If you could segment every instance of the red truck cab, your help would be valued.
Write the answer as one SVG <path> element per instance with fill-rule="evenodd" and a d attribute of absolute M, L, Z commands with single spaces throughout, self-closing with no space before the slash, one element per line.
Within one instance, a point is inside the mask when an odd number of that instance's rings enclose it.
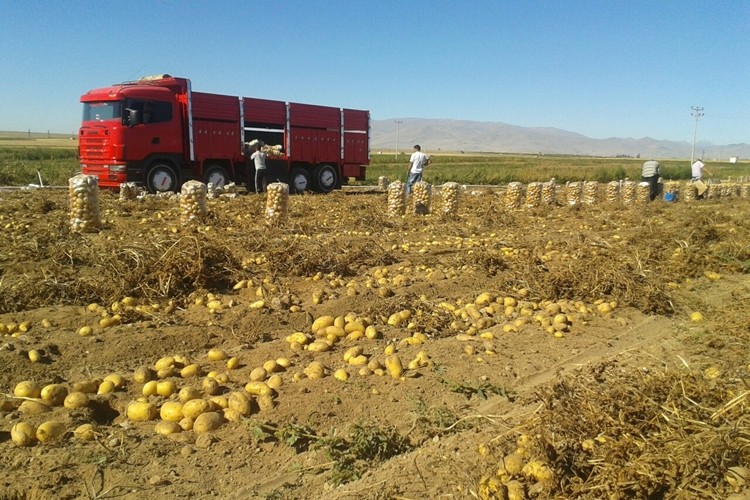
<path fill-rule="evenodd" d="M 80 98 L 83 105 L 83 120 L 79 133 L 79 155 L 83 174 L 97 175 L 100 187 L 117 189 L 124 182 L 135 182 L 144 186 L 151 192 L 177 191 L 184 181 L 195 179 L 218 186 L 233 182 L 240 184 L 254 182 L 246 144 L 254 139 L 273 146 L 273 155 L 268 157 L 266 180 L 288 182 L 294 193 L 311 189 L 325 193 L 339 187 L 349 178 L 364 180 L 366 166 L 369 162 L 369 112 L 279 101 L 193 92 L 190 80 L 163 75 L 155 76 L 89 91 Z"/>

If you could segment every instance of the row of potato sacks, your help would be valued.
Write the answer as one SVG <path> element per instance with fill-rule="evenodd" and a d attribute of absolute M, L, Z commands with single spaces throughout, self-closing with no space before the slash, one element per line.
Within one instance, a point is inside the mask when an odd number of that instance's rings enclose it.
<path fill-rule="evenodd" d="M 650 202 L 650 188 L 647 182 L 624 181 L 612 181 L 603 185 L 596 181 L 569 182 L 564 187 L 564 200 L 566 204 L 571 205 L 604 203 L 630 205 Z M 558 186 L 553 182 L 541 183 L 533 182 L 524 187 L 521 183 L 513 182 L 508 185 L 503 197 L 504 205 L 508 208 L 534 207 L 548 205 L 556 205 Z M 726 183 L 728 184 L 709 184 L 706 198 L 710 199 L 735 197 L 750 198 L 750 184 Z M 659 185 L 658 193 L 672 193 L 672 200 L 694 201 L 698 197 L 696 187 L 690 182 L 668 181 Z"/>
<path fill-rule="evenodd" d="M 419 215 L 424 215 L 432 213 L 432 185 L 423 181 L 416 182 L 413 186 L 411 196 L 407 198 L 406 193 L 406 185 L 400 181 L 395 181 L 387 185 L 387 212 L 389 216 L 396 217 L 409 213 Z M 446 182 L 440 189 L 440 195 L 441 204 L 438 211 L 446 216 L 457 215 L 461 185 L 455 182 Z M 383 186 L 381 177 L 379 181 L 379 186 Z"/>
<path fill-rule="evenodd" d="M 101 226 L 101 220 L 99 210 L 99 193 L 97 176 L 78 175 L 69 179 L 69 207 L 70 227 L 73 232 L 97 232 Z M 208 215 L 207 202 L 209 187 L 204 183 L 194 180 L 184 182 L 179 196 L 180 212 L 180 218 L 183 225 L 188 225 L 205 221 Z M 281 183 L 273 183 L 267 186 L 267 199 L 265 211 L 265 220 L 268 225 L 277 225 L 283 222 L 288 216 L 288 208 L 289 188 L 287 184 Z M 129 200 L 134 199 L 138 191 L 134 183 L 122 183 L 120 200 Z"/>

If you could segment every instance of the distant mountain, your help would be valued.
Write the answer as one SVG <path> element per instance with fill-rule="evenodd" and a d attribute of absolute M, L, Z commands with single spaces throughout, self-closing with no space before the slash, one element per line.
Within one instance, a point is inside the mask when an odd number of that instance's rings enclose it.
<path fill-rule="evenodd" d="M 663 158 L 690 158 L 692 144 L 685 141 L 667 141 L 648 138 L 619 138 L 593 139 L 580 134 L 550 127 L 522 127 L 496 122 L 483 122 L 443 119 L 403 118 L 398 126 L 398 149 L 403 152 L 410 152 L 413 144 L 420 144 L 424 151 L 522 153 L 563 154 L 590 156 L 633 156 Z M 397 130 L 396 119 L 383 120 L 373 120 L 371 124 L 371 151 L 383 150 L 392 151 L 396 150 Z M 715 145 L 709 142 L 696 142 L 695 155 L 726 161 L 733 155 L 741 159 L 750 159 L 750 144 Z"/>

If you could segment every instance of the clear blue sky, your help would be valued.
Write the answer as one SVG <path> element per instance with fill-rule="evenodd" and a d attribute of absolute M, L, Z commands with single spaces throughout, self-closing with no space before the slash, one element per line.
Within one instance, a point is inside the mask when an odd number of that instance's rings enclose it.
<path fill-rule="evenodd" d="M 78 99 L 86 90 L 161 72 L 191 78 L 194 90 L 371 110 L 372 119 L 435 118 L 499 122 L 528 127 L 557 127 L 594 138 L 629 137 L 692 141 L 694 123 L 690 107 L 702 105 L 705 114 L 698 124 L 698 138 L 715 144 L 750 143 L 750 0 L 595 0 L 379 1 L 357 0 L 303 1 L 75 1 L 0 0 L 0 130 L 71 132 L 77 130 L 81 114 Z"/>

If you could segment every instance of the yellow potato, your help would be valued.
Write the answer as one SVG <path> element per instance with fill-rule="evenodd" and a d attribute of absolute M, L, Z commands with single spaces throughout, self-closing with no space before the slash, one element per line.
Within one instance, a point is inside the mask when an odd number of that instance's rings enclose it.
<path fill-rule="evenodd" d="M 200 366 L 195 363 L 184 366 L 181 370 L 179 375 L 183 378 L 189 378 L 198 375 L 200 372 Z"/>
<path fill-rule="evenodd" d="M 239 359 L 239 358 L 235 356 L 228 359 L 226 365 L 227 369 L 232 370 L 238 368 L 240 364 Z"/>
<path fill-rule="evenodd" d="M 100 383 L 96 393 L 100 395 L 112 393 L 116 388 L 115 383 L 110 380 L 105 380 Z"/>
<path fill-rule="evenodd" d="M 175 383 L 169 379 L 168 381 L 164 381 L 158 382 L 156 388 L 157 394 L 163 397 L 168 397 L 175 393 L 177 389 Z"/>
<path fill-rule="evenodd" d="M 184 417 L 182 411 L 183 403 L 175 401 L 167 401 L 161 406 L 160 411 L 160 416 L 162 420 L 167 421 L 174 422 L 178 422 Z"/>
<path fill-rule="evenodd" d="M 183 429 L 178 423 L 174 421 L 163 420 L 158 422 L 155 426 L 155 433 L 162 435 L 169 435 L 181 432 Z"/>
<path fill-rule="evenodd" d="M 184 403 L 182 406 L 182 413 L 184 417 L 190 418 L 194 420 L 200 415 L 209 411 L 211 406 L 209 402 L 205 400 L 201 399 L 194 399 Z"/>
<path fill-rule="evenodd" d="M 222 424 L 224 419 L 221 413 L 215 412 L 206 412 L 208 413 L 203 413 L 196 417 L 193 423 L 193 431 L 197 434 L 201 434 L 218 429 Z"/>
<path fill-rule="evenodd" d="M 228 356 L 225 351 L 224 351 L 220 349 L 210 349 L 208 352 L 207 356 L 210 361 L 219 361 L 224 360 L 228 358 Z"/>
<path fill-rule="evenodd" d="M 251 381 L 262 381 L 266 380 L 267 376 L 267 371 L 264 367 L 259 367 L 252 370 L 249 377 Z"/>
<path fill-rule="evenodd" d="M 324 377 L 325 373 L 325 369 L 321 362 L 312 361 L 304 370 L 304 372 L 307 377 L 311 379 L 319 379 Z"/>
<path fill-rule="evenodd" d="M 114 384 L 115 388 L 120 388 L 124 386 L 125 381 L 121 374 L 114 373 L 113 374 L 107 375 L 104 379 L 104 381 L 110 381 Z"/>
<path fill-rule="evenodd" d="M 283 385 L 283 381 L 280 375 L 278 374 L 274 374 L 270 377 L 269 377 L 266 383 L 269 387 L 275 390 L 276 390 Z"/>
<path fill-rule="evenodd" d="M 353 357 L 360 356 L 363 352 L 363 348 L 360 346 L 355 346 L 350 348 L 344 353 L 343 358 L 344 361 L 347 362 Z"/>
<path fill-rule="evenodd" d="M 87 406 L 89 402 L 88 397 L 85 393 L 81 392 L 70 392 L 65 398 L 63 404 L 64 407 L 70 409 L 82 408 Z"/>
<path fill-rule="evenodd" d="M 157 395 L 157 389 L 159 382 L 153 380 L 144 384 L 142 391 L 143 396 L 153 396 Z"/>
<path fill-rule="evenodd" d="M 334 324 L 335 318 L 332 316 L 321 316 L 314 321 L 311 327 L 312 333 L 316 333 L 320 330 Z"/>
<path fill-rule="evenodd" d="M 252 408 L 250 397 L 244 393 L 240 392 L 231 392 L 228 397 L 228 409 L 232 410 L 238 413 L 239 415 L 246 416 L 251 414 Z"/>
<path fill-rule="evenodd" d="M 334 373 L 334 378 L 340 381 L 344 381 L 348 380 L 349 376 L 349 374 L 345 369 L 341 368 L 338 368 Z"/>
<path fill-rule="evenodd" d="M 11 439 L 16 446 L 29 446 L 36 441 L 36 429 L 30 424 L 26 422 L 19 422 L 13 426 L 11 430 Z"/>
<path fill-rule="evenodd" d="M 155 363 L 154 368 L 158 371 L 167 368 L 175 366 L 175 358 L 171 356 L 166 356 L 161 358 Z"/>
<path fill-rule="evenodd" d="M 68 391 L 66 387 L 60 384 L 51 384 L 42 388 L 40 395 L 43 400 L 55 406 L 61 406 L 65 399 L 68 394 Z"/>
<path fill-rule="evenodd" d="M 403 374 L 403 367 L 400 358 L 395 354 L 386 358 L 385 363 L 389 373 L 393 379 L 399 379 Z"/>
<path fill-rule="evenodd" d="M 97 391 L 101 381 L 97 379 L 92 380 L 84 381 L 74 383 L 72 387 L 72 392 L 82 392 L 88 394 L 95 394 Z"/>
<path fill-rule="evenodd" d="M 143 422 L 155 419 L 159 413 L 158 409 L 153 403 L 137 401 L 134 401 L 128 404 L 126 413 L 129 419 L 136 422 Z"/>
<path fill-rule="evenodd" d="M 138 383 L 142 384 L 150 381 L 154 379 L 155 374 L 153 370 L 145 366 L 143 366 L 136 369 L 133 376 L 133 380 Z"/>
<path fill-rule="evenodd" d="M 72 432 L 75 438 L 85 441 L 93 441 L 96 437 L 96 433 L 92 424 L 88 423 L 79 426 Z"/>
<path fill-rule="evenodd" d="M 267 394 L 268 395 L 261 395 L 257 397 L 257 401 L 260 411 L 264 411 L 272 409 L 275 405 L 275 401 L 271 395 Z"/>
<path fill-rule="evenodd" d="M 269 395 L 274 393 L 273 388 L 269 387 L 267 383 L 260 381 L 252 381 L 245 385 L 245 390 L 250 394 L 258 396 L 263 395 Z"/>
<path fill-rule="evenodd" d="M 281 370 L 281 367 L 277 364 L 276 360 L 267 360 L 267 361 L 263 363 L 263 368 L 266 370 L 267 374 L 273 373 L 277 372 Z"/>
<path fill-rule="evenodd" d="M 13 392 L 14 396 L 20 397 L 37 398 L 41 397 L 41 388 L 33 381 L 27 380 L 18 383 L 15 387 Z"/>
<path fill-rule="evenodd" d="M 207 377 L 203 380 L 202 385 L 202 389 L 206 395 L 211 395 L 215 394 L 219 390 L 220 384 L 216 379 Z"/>
<path fill-rule="evenodd" d="M 33 363 L 39 362 L 42 358 L 42 356 L 40 352 L 36 350 L 33 349 L 28 352 L 28 356 L 29 360 Z"/>
<path fill-rule="evenodd" d="M 27 399 L 20 404 L 18 408 L 19 413 L 29 416 L 39 415 L 51 411 L 50 404 L 41 399 Z"/>
<path fill-rule="evenodd" d="M 181 389 L 178 394 L 178 398 L 181 403 L 184 403 L 193 399 L 198 399 L 202 396 L 201 392 L 197 389 L 191 386 L 186 386 Z"/>
<path fill-rule="evenodd" d="M 42 443 L 52 442 L 59 439 L 66 433 L 66 427 L 62 422 L 54 421 L 48 421 L 41 424 L 36 431 L 36 439 Z"/>

